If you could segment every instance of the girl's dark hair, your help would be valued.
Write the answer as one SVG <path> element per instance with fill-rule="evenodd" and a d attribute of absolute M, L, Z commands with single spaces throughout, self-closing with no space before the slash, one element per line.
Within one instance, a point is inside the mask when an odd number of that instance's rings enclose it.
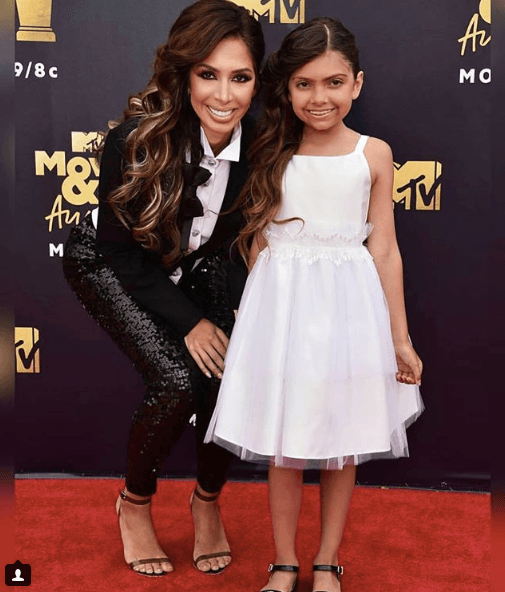
<path fill-rule="evenodd" d="M 251 170 L 249 178 L 242 191 L 240 200 L 243 207 L 247 222 L 238 239 L 238 245 L 243 257 L 247 258 L 252 235 L 263 231 L 267 225 L 273 221 L 281 203 L 282 194 L 281 189 L 282 180 L 287 164 L 299 146 L 303 131 L 303 124 L 295 115 L 289 100 L 289 81 L 294 72 L 329 50 L 338 51 L 349 62 L 355 78 L 360 70 L 359 55 L 354 36 L 342 23 L 331 18 L 324 17 L 313 19 L 290 32 L 283 41 L 279 50 L 272 53 L 267 61 L 263 70 L 263 81 L 265 88 L 265 111 L 258 124 L 256 138 L 251 147 L 249 153 Z"/>
<path fill-rule="evenodd" d="M 183 10 L 171 28 L 167 42 L 157 48 L 152 78 L 144 90 L 129 97 L 128 104 L 121 119 L 109 123 L 110 129 L 129 118 L 139 117 L 139 124 L 126 138 L 125 153 L 127 165 L 123 173 L 123 184 L 108 196 L 111 206 L 119 220 L 132 231 L 134 238 L 146 248 L 159 252 L 165 266 L 171 266 L 180 256 L 180 232 L 177 222 L 177 216 L 183 184 L 183 163 L 189 146 L 193 158 L 200 160 L 203 152 L 200 142 L 199 121 L 191 105 L 189 97 L 189 77 L 191 68 L 211 54 L 222 40 L 232 38 L 241 39 L 249 50 L 254 65 L 257 85 L 265 48 L 261 26 L 245 9 L 227 0 L 199 0 Z"/>

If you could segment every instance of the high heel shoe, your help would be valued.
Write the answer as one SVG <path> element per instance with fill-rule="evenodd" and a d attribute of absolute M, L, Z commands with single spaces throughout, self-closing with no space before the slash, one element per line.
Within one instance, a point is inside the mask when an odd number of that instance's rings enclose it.
<path fill-rule="evenodd" d="M 319 564 L 321 565 L 313 565 L 313 571 L 329 571 L 335 574 L 337 579 L 340 584 L 340 576 L 343 574 L 344 570 L 343 566 L 339 565 Z M 326 591 L 318 591 L 314 590 L 313 592 L 328 592 Z"/>
<path fill-rule="evenodd" d="M 143 559 L 135 560 L 126 564 L 132 569 L 132 570 L 141 575 L 152 577 L 161 577 L 171 572 L 165 571 L 161 573 L 154 573 L 143 572 L 133 569 L 138 566 L 141 565 L 156 563 L 170 562 L 169 558 L 165 556 L 166 557 L 162 557 Z M 136 499 L 128 496 L 124 490 L 119 491 L 119 497 L 116 506 L 116 510 L 119 524 L 121 510 L 121 506 L 124 501 L 137 505 L 148 505 L 151 501 L 151 497 L 141 500 Z"/>
<path fill-rule="evenodd" d="M 206 571 L 199 569 L 198 564 L 203 561 L 208 561 L 209 559 L 221 557 L 231 557 L 231 551 L 222 551 L 213 553 L 200 555 L 196 558 L 193 559 L 193 566 L 201 573 L 209 575 L 216 575 L 223 572 L 228 566 L 220 567 L 217 569 L 210 569 Z M 192 493 L 190 499 L 190 509 L 192 512 L 192 505 L 195 495 L 200 500 L 206 502 L 212 502 L 218 499 L 220 492 L 215 494 L 207 495 L 200 492 L 195 488 Z"/>
<path fill-rule="evenodd" d="M 272 574 L 276 571 L 286 571 L 293 572 L 297 574 L 299 570 L 299 566 L 293 565 L 270 564 L 268 568 L 269 573 Z M 298 574 L 296 576 L 290 592 L 295 592 L 297 588 L 298 584 Z M 271 589 L 266 589 L 261 592 L 280 592 L 279 590 Z"/>

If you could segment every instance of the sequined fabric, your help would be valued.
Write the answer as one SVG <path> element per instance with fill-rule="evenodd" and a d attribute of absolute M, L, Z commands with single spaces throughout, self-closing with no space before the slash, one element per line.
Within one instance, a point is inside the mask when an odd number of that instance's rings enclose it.
<path fill-rule="evenodd" d="M 224 485 L 231 454 L 214 444 L 202 444 L 216 400 L 220 381 L 215 378 L 207 379 L 191 357 L 183 341 L 165 320 L 149 311 L 125 291 L 111 269 L 95 251 L 96 232 L 89 217 L 71 230 L 65 249 L 63 260 L 64 276 L 86 310 L 109 335 L 133 363 L 142 376 L 146 389 L 145 395 L 132 419 L 127 458 L 126 487 L 134 494 L 145 496 L 155 494 L 157 476 L 172 447 L 182 434 L 192 414 L 197 413 L 196 431 L 198 462 L 198 482 L 206 492 L 217 492 Z M 227 287 L 226 262 L 229 244 L 224 245 L 207 257 L 190 273 L 185 275 L 179 284 L 180 289 L 200 307 L 206 317 L 229 335 L 235 321 Z"/>

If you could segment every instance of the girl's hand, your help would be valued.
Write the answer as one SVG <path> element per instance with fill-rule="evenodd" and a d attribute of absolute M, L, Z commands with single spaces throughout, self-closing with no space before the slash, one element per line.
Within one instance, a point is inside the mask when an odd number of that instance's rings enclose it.
<path fill-rule="evenodd" d="M 203 373 L 209 378 L 213 373 L 216 377 L 221 378 L 224 367 L 224 359 L 229 340 L 225 333 L 207 319 L 201 319 L 193 329 L 185 336 L 184 341 L 189 352 Z"/>
<path fill-rule="evenodd" d="M 396 378 L 398 382 L 408 384 L 421 384 L 421 377 L 423 365 L 419 357 L 410 343 L 406 343 L 398 346 L 395 345 L 395 351 L 398 368 Z"/>

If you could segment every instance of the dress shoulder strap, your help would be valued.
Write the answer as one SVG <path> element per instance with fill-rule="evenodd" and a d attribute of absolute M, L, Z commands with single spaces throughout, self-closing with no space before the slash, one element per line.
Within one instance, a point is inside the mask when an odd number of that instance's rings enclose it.
<path fill-rule="evenodd" d="M 362 152 L 369 138 L 369 136 L 365 135 L 361 135 L 357 143 L 354 151 L 357 152 Z"/>

